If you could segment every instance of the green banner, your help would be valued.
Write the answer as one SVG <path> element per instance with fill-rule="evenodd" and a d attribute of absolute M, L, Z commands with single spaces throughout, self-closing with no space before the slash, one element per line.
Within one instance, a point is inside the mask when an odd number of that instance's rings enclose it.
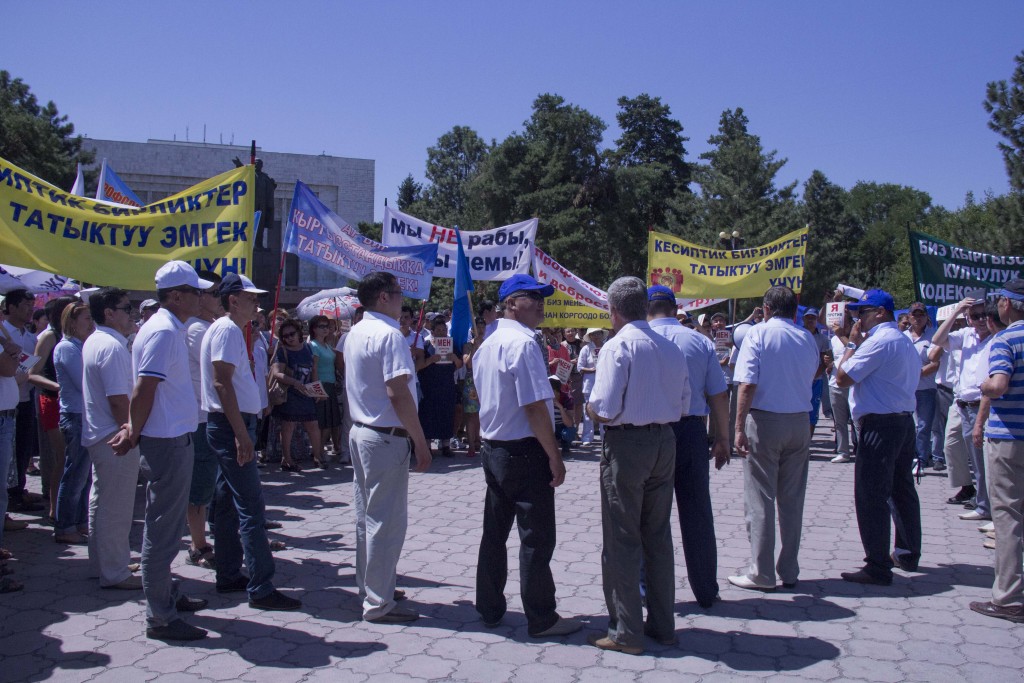
<path fill-rule="evenodd" d="M 909 235 L 916 299 L 927 305 L 941 306 L 958 302 L 980 289 L 989 292 L 999 288 L 1008 280 L 1021 277 L 1021 272 L 1024 267 L 1024 257 L 997 255 L 974 251 L 948 243 L 926 234 L 910 231 Z"/>

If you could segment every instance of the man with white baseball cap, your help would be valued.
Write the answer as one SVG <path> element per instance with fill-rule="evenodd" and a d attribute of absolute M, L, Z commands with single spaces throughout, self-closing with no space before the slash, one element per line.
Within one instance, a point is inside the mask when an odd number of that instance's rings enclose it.
<path fill-rule="evenodd" d="M 132 349 L 132 366 L 136 378 L 129 408 L 129 421 L 110 442 L 116 455 L 123 454 L 137 445 L 140 451 L 140 469 L 147 480 L 145 523 L 141 563 L 143 588 L 147 603 L 147 637 L 164 640 L 195 640 L 205 637 L 206 631 L 188 624 L 179 618 L 178 611 L 196 611 L 205 607 L 207 601 L 178 594 L 178 587 L 172 579 L 170 567 L 179 549 L 185 519 L 194 457 L 192 436 L 198 426 L 199 406 L 192 388 L 189 366 L 185 321 L 199 312 L 201 292 L 214 284 L 201 278 L 188 263 L 172 260 L 160 267 L 155 277 L 160 308 L 140 329 Z"/>

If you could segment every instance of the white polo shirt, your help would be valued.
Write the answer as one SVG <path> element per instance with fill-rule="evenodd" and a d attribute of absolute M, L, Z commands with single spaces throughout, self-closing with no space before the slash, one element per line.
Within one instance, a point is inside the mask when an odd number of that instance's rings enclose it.
<path fill-rule="evenodd" d="M 409 389 L 415 400 L 416 395 L 415 382 L 416 373 L 410 350 L 400 330 L 398 321 L 386 315 L 367 310 L 361 322 L 353 326 L 346 336 L 344 344 L 345 377 L 346 391 L 353 421 L 376 427 L 403 427 L 387 395 L 386 382 L 398 377 L 407 376 Z"/>
<path fill-rule="evenodd" d="M 600 355 L 601 348 L 597 347 L 593 342 L 587 341 L 581 348 L 577 361 L 577 369 L 596 369 L 598 359 Z M 592 390 L 596 379 L 595 372 L 582 373 L 583 378 L 582 387 L 583 394 L 589 394 Z"/>
<path fill-rule="evenodd" d="M 232 383 L 240 413 L 257 414 L 261 411 L 261 402 L 259 392 L 248 356 L 244 333 L 228 316 L 223 316 L 214 322 L 207 331 L 202 342 L 200 359 L 202 392 L 202 409 L 208 412 L 223 412 L 223 405 L 215 387 L 215 373 L 214 362 L 220 361 L 233 365 Z"/>
<path fill-rule="evenodd" d="M 23 328 L 19 329 L 5 319 L 2 324 L 10 336 L 22 349 L 25 354 L 33 355 L 37 340 L 37 336 Z M 33 386 L 30 383 L 26 382 L 18 387 L 19 397 L 19 402 L 23 402 L 30 399 Z"/>
<path fill-rule="evenodd" d="M 203 337 L 212 324 L 212 323 L 196 317 L 192 317 L 186 322 L 187 330 L 186 335 L 188 344 L 189 366 L 191 380 L 195 397 L 200 406 L 199 422 L 204 424 L 207 420 L 206 412 L 202 407 L 202 388 L 200 355 Z"/>
<path fill-rule="evenodd" d="M 166 309 L 161 308 L 141 327 L 132 346 L 132 363 L 135 376 L 155 377 L 161 381 L 157 386 L 153 406 L 148 419 L 141 431 L 141 435 L 156 438 L 173 438 L 194 432 L 198 428 L 199 406 L 192 388 L 188 357 L 187 334 L 185 325 Z"/>
<path fill-rule="evenodd" d="M 916 406 L 916 395 L 922 364 L 919 352 L 906 334 L 900 333 L 895 322 L 886 322 L 873 327 L 865 340 L 851 357 L 839 365 L 855 383 L 851 388 L 849 402 L 853 419 L 858 420 L 869 414 L 891 414 L 914 411 Z"/>
<path fill-rule="evenodd" d="M 679 421 L 690 403 L 691 390 L 688 380 L 689 373 L 686 358 L 681 349 L 664 336 L 654 331 L 646 321 L 633 321 L 624 325 L 613 338 L 605 343 L 597 362 L 596 380 L 588 402 L 595 413 L 602 418 L 610 418 L 609 425 L 630 424 L 634 425 L 667 424 Z"/>
<path fill-rule="evenodd" d="M 737 360 L 734 375 L 734 383 L 757 385 L 750 408 L 775 413 L 787 414 L 811 411 L 811 388 L 820 362 L 818 346 L 810 332 L 790 320 L 774 317 L 764 322 L 751 327 L 744 338 Z"/>
<path fill-rule="evenodd" d="M 129 399 L 133 391 L 133 378 L 131 357 L 127 349 L 127 340 L 120 332 L 99 324 L 96 329 L 86 340 L 83 346 L 83 398 L 84 406 L 82 430 L 82 443 L 87 447 L 94 445 L 121 428 L 121 424 L 115 419 L 107 397 L 124 395 Z"/>
<path fill-rule="evenodd" d="M 480 402 L 481 437 L 489 440 L 510 441 L 536 436 L 530 426 L 523 406 L 543 400 L 547 402 L 552 433 L 554 429 L 553 399 L 554 393 L 549 382 L 547 360 L 530 329 L 513 319 L 498 319 L 495 330 L 481 344 L 473 359 L 473 376 Z"/>
<path fill-rule="evenodd" d="M 988 378 L 988 347 L 994 336 L 990 334 L 984 340 L 980 339 L 974 329 L 968 327 L 963 329 L 952 332 L 948 335 L 948 347 L 951 351 L 960 352 L 958 367 L 959 373 L 958 380 L 955 386 L 955 395 L 957 399 L 968 402 L 981 401 L 980 383 Z"/>

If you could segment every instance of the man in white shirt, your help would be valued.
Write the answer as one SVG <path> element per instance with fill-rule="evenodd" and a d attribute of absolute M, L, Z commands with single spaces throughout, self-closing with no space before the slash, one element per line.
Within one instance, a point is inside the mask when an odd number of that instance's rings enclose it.
<path fill-rule="evenodd" d="M 754 326 L 747 332 L 736 362 L 734 381 L 739 384 L 735 425 L 735 448 L 740 455 L 747 455 L 744 465 L 745 511 L 753 558 L 746 572 L 728 578 L 729 582 L 741 588 L 770 592 L 776 590 L 776 572 L 786 588 L 795 587 L 799 573 L 798 557 L 809 462 L 811 393 L 814 380 L 823 368 L 817 345 L 809 332 L 794 322 L 797 309 L 796 295 L 788 287 L 776 286 L 765 292 L 763 303 L 766 322 Z M 778 508 L 780 554 L 775 563 L 775 528 L 776 504 Z"/>
<path fill-rule="evenodd" d="M 199 424 L 193 435 L 194 461 L 186 517 L 192 542 L 186 560 L 188 564 L 212 569 L 216 566 L 213 548 L 208 545 L 206 537 L 207 511 L 214 495 L 218 469 L 217 458 L 210 450 L 206 438 L 207 412 L 201 408 L 199 414 Z M 202 403 L 202 388 L 200 354 L 203 339 L 212 322 L 226 314 L 216 290 L 222 278 L 214 272 L 202 271 L 199 276 L 215 285 L 201 293 L 199 313 L 186 322 L 190 377 L 197 402 Z"/>
<path fill-rule="evenodd" d="M 178 594 L 178 588 L 171 575 L 171 564 L 177 554 L 185 518 L 194 457 L 192 436 L 198 426 L 199 407 L 191 385 L 185 322 L 198 312 L 202 291 L 213 284 L 201 279 L 190 265 L 181 261 L 169 261 L 157 271 L 155 280 L 161 307 L 140 329 L 132 348 L 132 360 L 136 380 L 129 406 L 130 422 L 111 440 L 114 452 L 119 455 L 138 445 L 140 450 L 140 468 L 147 481 L 147 500 L 141 564 L 144 591 L 147 603 L 147 637 L 163 640 L 196 640 L 206 636 L 206 631 L 181 620 L 177 611 L 196 611 L 205 607 L 207 601 Z"/>
<path fill-rule="evenodd" d="M 849 341 L 849 337 L 853 322 L 851 311 L 845 310 L 843 325 L 836 324 L 832 326 L 833 335 L 830 340 L 831 354 L 833 361 L 833 369 L 829 376 L 829 389 L 836 436 L 836 444 L 837 454 L 830 462 L 835 463 L 847 463 L 851 461 L 857 438 L 856 433 L 856 424 L 852 419 L 849 403 L 850 387 L 840 387 L 837 382 L 837 372 L 834 364 L 845 354 L 845 346 Z"/>
<path fill-rule="evenodd" d="M 257 295 L 266 293 L 238 274 L 230 273 L 223 278 L 218 291 L 226 315 L 214 321 L 203 337 L 200 360 L 202 391 L 202 408 L 208 415 L 206 434 L 209 449 L 217 461 L 215 518 L 214 529 L 217 550 L 216 571 L 216 588 L 219 593 L 247 591 L 251 608 L 276 611 L 298 610 L 302 603 L 277 591 L 272 582 L 275 566 L 265 528 L 265 509 L 259 475 L 254 455 L 255 431 L 261 404 L 243 328 L 251 323 L 257 309 Z M 240 574 L 244 551 L 249 577 Z"/>
<path fill-rule="evenodd" d="M 419 421 L 414 390 L 415 370 L 409 348 L 399 329 L 403 293 L 395 277 L 391 273 L 374 272 L 361 279 L 358 288 L 358 298 L 365 312 L 362 320 L 346 335 L 344 356 L 346 389 L 353 420 L 349 443 L 354 475 L 354 495 L 356 511 L 356 578 L 362 605 L 363 620 L 373 623 L 403 623 L 418 619 L 418 612 L 396 605 L 405 593 L 396 590 L 397 568 L 407 528 L 409 467 L 411 454 L 415 452 L 417 472 L 426 472 L 432 458 Z"/>
<path fill-rule="evenodd" d="M 26 373 L 18 370 L 15 377 L 19 392 L 19 400 L 16 410 L 16 425 L 14 467 L 17 479 L 8 482 L 9 508 L 15 511 L 30 512 L 41 511 L 44 507 L 36 495 L 26 491 L 27 471 L 32 459 L 39 455 L 38 440 L 38 421 L 36 416 L 35 393 Z M 28 331 L 27 327 L 32 315 L 35 296 L 23 288 L 6 292 L 3 303 L 6 317 L 2 324 L 7 336 L 19 345 L 24 354 L 33 355 L 36 344 L 36 335 Z M 56 490 L 51 495 L 56 496 Z"/>
<path fill-rule="evenodd" d="M 506 317 L 498 321 L 495 331 L 483 342 L 474 357 L 474 379 L 480 399 L 481 459 L 487 488 L 476 581 L 476 608 L 488 628 L 497 627 L 508 608 L 504 592 L 507 579 L 507 539 L 514 521 L 518 521 L 521 543 L 519 561 L 521 593 L 529 635 L 540 638 L 573 633 L 582 627 L 576 619 L 562 618 L 556 611 L 555 587 L 549 564 L 556 543 L 554 489 L 564 482 L 565 469 L 554 434 L 553 393 L 548 377 L 546 356 L 535 342 L 533 330 L 544 318 L 544 299 L 555 290 L 527 275 L 516 275 L 502 283 L 498 296 L 506 305 Z"/>
<path fill-rule="evenodd" d="M 606 635 L 593 634 L 587 641 L 601 649 L 637 654 L 643 651 L 645 633 L 661 644 L 676 643 L 674 623 L 675 589 L 671 523 L 676 445 L 672 424 L 679 421 L 690 401 L 687 360 L 681 349 L 662 335 L 652 331 L 647 321 L 647 288 L 638 277 L 623 277 L 610 284 L 608 298 L 614 336 L 605 344 L 597 364 L 596 380 L 588 406 L 592 419 L 605 425 L 600 471 L 603 533 L 602 576 L 609 623 Z M 647 617 L 645 624 L 640 590 L 641 566 L 645 570 Z"/>
<path fill-rule="evenodd" d="M 19 401 L 18 385 L 15 376 L 18 370 L 21 347 L 7 335 L 5 328 L 0 330 L 0 473 L 5 479 L 14 456 L 15 440 L 16 411 Z M 0 577 L 0 591 L 5 593 L 22 590 L 23 585 L 9 576 Z M 0 519 L 5 519 L 8 505 L 8 491 L 5 482 L 0 482 Z M 3 547 L 3 536 L 4 528 L 0 525 L 0 547 Z"/>
<path fill-rule="evenodd" d="M 127 348 L 127 335 L 134 330 L 128 293 L 120 288 L 102 288 L 89 296 L 90 311 L 97 326 L 95 332 L 86 339 L 83 348 L 83 399 L 84 403 L 82 443 L 88 449 L 93 466 L 89 513 L 89 557 L 92 573 L 98 576 L 101 588 L 142 589 L 142 578 L 131 575 L 129 542 L 139 470 L 139 451 L 135 447 L 122 455 L 116 455 L 108 443 L 129 420 L 129 399 L 133 384 L 131 358 Z"/>
<path fill-rule="evenodd" d="M 921 552 L 921 527 L 919 501 L 912 473 L 916 439 L 913 412 L 917 405 L 922 363 L 919 352 L 907 335 L 900 333 L 893 318 L 894 306 L 892 296 L 880 289 L 865 291 L 859 301 L 846 305 L 858 319 L 851 332 L 844 356 L 837 364 L 837 382 L 840 387 L 851 387 L 850 400 L 852 416 L 859 425 L 859 438 L 855 471 L 855 502 L 858 524 L 865 553 L 865 566 L 860 570 L 840 574 L 845 581 L 862 584 L 891 585 L 893 564 L 906 571 L 916 571 Z M 890 533 L 895 526 L 895 549 L 889 553 Z"/>

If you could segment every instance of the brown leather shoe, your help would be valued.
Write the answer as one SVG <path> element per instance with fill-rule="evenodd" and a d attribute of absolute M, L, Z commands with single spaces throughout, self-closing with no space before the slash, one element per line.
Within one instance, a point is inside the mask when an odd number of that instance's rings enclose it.
<path fill-rule="evenodd" d="M 1002 619 L 1016 623 L 1024 623 L 1024 606 L 1020 605 L 1003 606 L 997 605 L 991 602 L 971 602 L 969 606 L 971 610 L 983 615 Z"/>
<path fill-rule="evenodd" d="M 606 636 L 602 636 L 598 634 L 591 634 L 588 638 L 588 643 L 603 650 L 614 651 L 632 655 L 641 655 L 644 651 L 643 647 L 623 645 Z"/>
<path fill-rule="evenodd" d="M 19 531 L 27 528 L 28 522 L 21 520 L 14 520 L 9 516 L 5 516 L 4 521 L 4 531 Z"/>

